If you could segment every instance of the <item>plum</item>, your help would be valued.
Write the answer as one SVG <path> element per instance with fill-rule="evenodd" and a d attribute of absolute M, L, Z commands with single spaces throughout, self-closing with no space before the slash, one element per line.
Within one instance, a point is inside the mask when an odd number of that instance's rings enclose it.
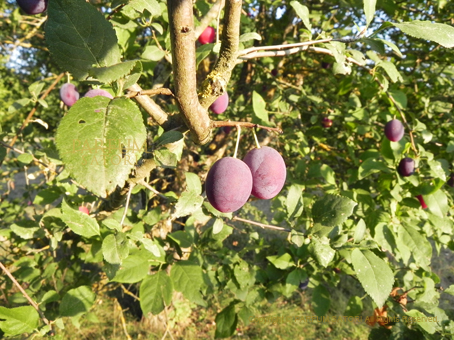
<path fill-rule="evenodd" d="M 105 90 L 101 89 L 92 89 L 87 92 L 84 97 L 88 97 L 103 96 L 108 98 L 113 99 L 113 97 L 110 93 Z"/>
<path fill-rule="evenodd" d="M 385 135 L 389 140 L 393 142 L 397 142 L 401 140 L 404 134 L 404 127 L 400 120 L 394 119 L 385 124 L 385 130 L 384 128 Z"/>
<path fill-rule="evenodd" d="M 270 147 L 264 146 L 263 147 L 254 149 L 248 152 L 243 160 L 251 170 L 253 180 L 252 195 L 261 199 L 269 199 L 275 197 L 281 190 L 284 185 L 286 178 L 286 165 L 281 155 L 274 149 Z"/>
<path fill-rule="evenodd" d="M 451 187 L 454 187 L 454 174 L 451 174 L 451 175 L 448 181 L 447 180 L 447 184 Z"/>
<path fill-rule="evenodd" d="M 199 36 L 198 40 L 202 45 L 210 43 L 212 43 L 215 41 L 216 33 L 215 29 L 213 27 L 209 26 L 202 32 L 203 33 Z"/>
<path fill-rule="evenodd" d="M 72 106 L 78 100 L 80 96 L 74 84 L 69 83 L 65 83 L 60 89 L 60 97 L 64 104 L 68 106 Z"/>
<path fill-rule="evenodd" d="M 407 177 L 413 174 L 414 172 L 415 167 L 415 163 L 413 159 L 408 157 L 402 159 L 399 164 L 398 167 L 398 171 L 401 176 L 406 177 Z"/>
<path fill-rule="evenodd" d="M 83 206 L 79 206 L 78 210 L 83 213 L 89 215 L 89 211 L 87 207 Z"/>
<path fill-rule="evenodd" d="M 230 157 L 225 157 L 215 162 L 209 171 L 206 180 L 206 192 L 208 200 L 214 208 L 223 213 L 236 211 L 242 207 L 246 202 L 251 194 L 253 181 L 251 172 L 248 166 L 242 161 L 236 158 Z"/>
<path fill-rule="evenodd" d="M 30 15 L 34 15 L 39 14 L 47 10 L 48 0 L 17 0 L 17 3 L 20 8 L 26 13 Z"/>
<path fill-rule="evenodd" d="M 220 114 L 224 112 L 227 108 L 229 103 L 229 97 L 227 92 L 224 93 L 224 94 L 219 97 L 213 102 L 209 108 L 212 112 L 216 114 Z"/>
<path fill-rule="evenodd" d="M 332 120 L 326 117 L 325 116 L 322 120 L 322 125 L 326 128 L 328 128 L 332 126 L 333 122 Z"/>

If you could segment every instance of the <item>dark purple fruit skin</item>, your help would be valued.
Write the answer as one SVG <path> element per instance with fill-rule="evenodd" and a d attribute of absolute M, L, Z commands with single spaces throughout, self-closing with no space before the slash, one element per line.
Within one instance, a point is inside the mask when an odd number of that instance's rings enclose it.
<path fill-rule="evenodd" d="M 300 282 L 299 287 L 300 290 L 306 290 L 308 288 L 309 280 L 308 278 L 307 280 L 303 281 Z"/>
<path fill-rule="evenodd" d="M 384 129 L 385 135 L 389 140 L 393 142 L 397 142 L 401 140 L 404 134 L 404 127 L 400 120 L 394 119 L 393 119 L 386 124 Z"/>
<path fill-rule="evenodd" d="M 332 126 L 333 122 L 332 120 L 326 117 L 325 116 L 322 120 L 322 125 L 326 128 L 328 128 Z"/>
<path fill-rule="evenodd" d="M 286 165 L 281 155 L 274 149 L 270 147 L 264 146 L 263 147 L 254 149 L 248 152 L 243 160 L 250 169 L 253 178 L 252 195 L 261 199 L 270 199 L 276 196 L 281 190 L 284 185 L 286 178 Z"/>
<path fill-rule="evenodd" d="M 236 158 L 230 157 L 226 157 L 216 161 L 209 171 L 206 180 L 206 193 L 208 200 L 214 208 L 223 213 L 232 212 L 241 208 L 247 201 L 251 193 L 253 180 L 251 172 L 248 166 L 242 161 Z"/>
<path fill-rule="evenodd" d="M 277 69 L 273 69 L 272 71 L 271 69 L 271 75 L 275 77 L 278 75 L 279 71 Z"/>
<path fill-rule="evenodd" d="M 219 97 L 213 102 L 209 108 L 212 112 L 216 114 L 220 114 L 224 112 L 227 108 L 229 103 L 229 97 L 227 92 L 224 93 L 224 94 Z"/>
<path fill-rule="evenodd" d="M 413 159 L 408 157 L 402 159 L 399 164 L 398 169 L 399 174 L 404 177 L 407 177 L 413 174 L 414 173 L 415 163 Z"/>
<path fill-rule="evenodd" d="M 454 174 L 452 174 L 447 182 L 447 183 L 450 187 L 454 187 Z"/>
<path fill-rule="evenodd" d="M 105 90 L 101 89 L 92 89 L 87 92 L 84 97 L 88 97 L 103 96 L 108 98 L 113 99 L 113 97 L 110 93 Z"/>
<path fill-rule="evenodd" d="M 47 10 L 48 0 L 17 0 L 17 3 L 20 8 L 26 13 L 30 15 L 34 15 L 39 14 Z"/>
<path fill-rule="evenodd" d="M 68 106 L 72 106 L 78 100 L 80 96 L 74 84 L 69 83 L 65 83 L 60 89 L 60 97 L 64 104 Z"/>

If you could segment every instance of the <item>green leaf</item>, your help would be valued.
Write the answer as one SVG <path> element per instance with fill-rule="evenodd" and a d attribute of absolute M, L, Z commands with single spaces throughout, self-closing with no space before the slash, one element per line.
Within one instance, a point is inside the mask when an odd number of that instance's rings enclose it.
<path fill-rule="evenodd" d="M 156 315 L 163 311 L 166 306 L 170 305 L 171 300 L 173 291 L 173 287 L 172 282 L 170 278 L 165 271 L 159 271 L 153 275 L 149 275 L 145 277 L 140 286 L 139 296 L 140 298 L 140 305 L 144 316 L 150 312 L 155 315 Z"/>
<path fill-rule="evenodd" d="M 375 38 L 374 40 L 377 40 L 389 46 L 396 54 L 398 56 L 402 58 L 403 56 L 400 50 L 399 49 L 393 42 L 382 39 Z"/>
<path fill-rule="evenodd" d="M 175 207 L 175 211 L 173 216 L 177 218 L 184 216 L 190 215 L 201 207 L 204 201 L 202 196 L 193 191 L 184 191 L 181 195 Z"/>
<path fill-rule="evenodd" d="M 322 284 L 319 284 L 318 286 L 314 288 L 312 296 L 312 307 L 315 314 L 320 317 L 320 316 L 324 316 L 328 311 L 330 306 L 330 302 L 331 300 L 329 292 Z"/>
<path fill-rule="evenodd" d="M 63 200 L 62 205 L 62 214 L 61 219 L 73 232 L 77 234 L 88 238 L 92 236 L 100 235 L 99 226 L 96 220 L 88 215 L 77 210 L 73 209 L 69 206 L 65 200 Z"/>
<path fill-rule="evenodd" d="M 366 59 L 363 53 L 357 50 L 352 50 L 350 49 L 346 51 L 351 55 L 352 58 L 358 62 L 361 66 L 365 66 L 366 64 Z"/>
<path fill-rule="evenodd" d="M 354 238 L 354 243 L 358 243 L 362 241 L 364 237 L 364 235 L 366 231 L 366 225 L 364 220 L 362 219 L 360 219 L 357 224 L 355 229 Z"/>
<path fill-rule="evenodd" d="M 198 67 L 201 61 L 207 57 L 211 52 L 213 50 L 214 44 L 205 44 L 198 47 L 197 46 L 196 53 L 196 67 Z"/>
<path fill-rule="evenodd" d="M 49 2 L 47 13 L 48 17 L 45 32 L 46 41 L 53 58 L 63 69 L 69 71 L 78 79 L 82 79 L 88 77 L 88 72 L 93 66 L 100 67 L 108 66 L 119 63 L 121 57 L 116 35 L 111 23 L 106 20 L 101 12 L 89 3 L 83 0 L 55 0 Z"/>
<path fill-rule="evenodd" d="M 34 234 L 37 233 L 40 229 L 39 225 L 37 222 L 29 220 L 22 220 L 24 221 L 19 221 L 11 225 L 10 228 L 14 233 L 24 239 L 31 239 L 37 236 Z"/>
<path fill-rule="evenodd" d="M 187 186 L 187 191 L 191 191 L 199 195 L 202 193 L 202 185 L 199 177 L 197 174 L 189 172 L 186 172 L 185 174 Z"/>
<path fill-rule="evenodd" d="M 225 308 L 216 316 L 215 321 L 216 324 L 215 339 L 224 338 L 229 337 L 233 335 L 235 331 L 238 319 L 238 317 L 235 311 L 235 305 L 236 304 L 232 303 Z"/>
<path fill-rule="evenodd" d="M 330 247 L 328 238 L 324 237 L 320 239 L 315 236 L 309 246 L 309 251 L 314 258 L 316 259 L 319 264 L 326 268 L 330 263 L 333 259 L 335 255 L 335 251 Z"/>
<path fill-rule="evenodd" d="M 293 266 L 295 266 L 294 260 L 293 260 L 291 255 L 287 253 L 283 253 L 285 254 L 279 256 L 279 255 L 268 256 L 266 257 L 276 268 L 285 270 Z"/>
<path fill-rule="evenodd" d="M 364 0 L 364 10 L 366 18 L 366 25 L 369 26 L 369 25 L 372 21 L 375 13 L 376 7 L 376 0 Z"/>
<path fill-rule="evenodd" d="M 353 296 L 349 299 L 344 315 L 347 316 L 360 316 L 362 312 L 363 308 L 363 304 L 360 296 Z"/>
<path fill-rule="evenodd" d="M 32 155 L 28 153 L 22 153 L 24 154 L 20 154 L 17 159 L 18 159 L 18 161 L 26 165 L 30 164 L 33 160 L 33 155 Z"/>
<path fill-rule="evenodd" d="M 382 307 L 391 292 L 394 281 L 394 277 L 392 272 L 387 263 L 386 263 L 372 252 L 367 250 L 354 249 L 351 255 L 352 263 L 359 281 L 365 290 L 374 301 L 378 307 Z"/>
<path fill-rule="evenodd" d="M 309 11 L 308 7 L 304 5 L 297 1 L 291 1 L 290 4 L 294 9 L 296 13 L 302 20 L 305 27 L 310 31 L 311 31 L 312 27 L 310 22 L 310 18 Z"/>
<path fill-rule="evenodd" d="M 149 265 L 148 260 L 138 255 L 131 255 L 126 258 L 122 263 L 119 269 L 111 280 L 112 281 L 124 283 L 135 283 L 140 281 L 147 276 L 149 269 Z"/>
<path fill-rule="evenodd" d="M 244 42 L 252 40 L 262 40 L 261 36 L 258 33 L 254 32 L 251 32 L 243 34 L 239 37 L 239 42 Z"/>
<path fill-rule="evenodd" d="M 433 41 L 447 48 L 451 48 L 454 47 L 454 27 L 444 24 L 437 23 L 433 23 L 429 21 L 423 21 L 415 20 L 410 22 L 396 23 L 391 23 L 397 27 L 405 33 L 416 38 Z"/>
<path fill-rule="evenodd" d="M 293 219 L 298 218 L 302 214 L 304 206 L 303 203 L 303 197 L 302 193 L 304 188 L 303 186 L 297 184 L 293 184 L 289 189 L 286 200 L 286 204 L 287 212 L 289 219 Z"/>
<path fill-rule="evenodd" d="M 317 200 L 314 204 L 312 208 L 312 216 L 315 223 L 320 223 L 324 226 L 329 227 L 333 227 L 342 224 L 353 212 L 353 210 L 357 203 L 347 197 L 328 194 L 321 198 Z"/>
<path fill-rule="evenodd" d="M 182 293 L 189 300 L 202 306 L 206 306 L 206 302 L 204 301 L 200 291 L 201 288 L 204 283 L 203 279 L 203 275 L 202 268 L 198 265 L 191 263 L 187 261 L 182 261 L 173 265 L 171 269 L 170 276 L 173 283 L 174 289 Z"/>
<path fill-rule="evenodd" d="M 111 83 L 121 78 L 123 78 L 130 74 L 133 69 L 135 68 L 136 64 L 141 62 L 136 60 L 132 60 L 106 67 L 95 68 L 89 69 L 89 74 L 93 77 L 104 83 Z"/>
<path fill-rule="evenodd" d="M 388 61 L 380 61 L 377 65 L 377 67 L 379 67 L 383 68 L 393 83 L 397 82 L 398 81 L 403 82 L 403 80 L 402 76 L 393 63 Z"/>
<path fill-rule="evenodd" d="M 449 209 L 448 203 L 448 199 L 446 195 L 442 190 L 438 190 L 430 195 L 424 196 L 425 203 L 426 203 L 430 211 L 434 214 L 442 218 L 446 216 Z"/>
<path fill-rule="evenodd" d="M 62 190 L 58 187 L 52 186 L 54 187 L 49 187 L 45 189 L 39 191 L 36 195 L 33 201 L 34 204 L 44 205 L 49 204 L 53 202 L 63 194 Z"/>
<path fill-rule="evenodd" d="M 112 264 L 121 264 L 123 260 L 127 258 L 129 254 L 129 250 L 128 241 L 124 233 L 117 233 L 116 235 L 112 234 L 108 235 L 103 239 L 102 248 L 103 256 L 106 261 Z"/>
<path fill-rule="evenodd" d="M 433 317 L 428 320 L 428 318 L 426 315 L 415 309 L 411 310 L 404 313 L 409 317 L 414 318 L 410 320 L 412 320 L 425 331 L 430 334 L 434 334 L 435 332 L 440 331 L 440 328 L 437 323 L 434 319 L 434 317 Z"/>
<path fill-rule="evenodd" d="M 131 7 L 136 11 L 141 13 L 145 10 L 146 10 L 152 14 L 152 16 L 157 16 L 161 15 L 162 11 L 158 1 L 154 0 L 131 0 L 127 6 L 124 7 Z"/>
<path fill-rule="evenodd" d="M 80 286 L 80 287 L 69 290 L 63 297 L 61 302 L 59 306 L 59 310 L 60 316 L 65 317 L 74 317 L 79 316 L 89 311 L 94 303 L 96 296 L 92 291 L 89 286 Z"/>
<path fill-rule="evenodd" d="M 142 148 L 146 139 L 146 133 L 142 118 L 142 114 L 135 104 L 129 99 L 119 98 L 112 100 L 102 96 L 90 98 L 80 98 L 63 118 L 57 130 L 56 143 L 62 159 L 76 181 L 95 194 L 106 198 L 117 186 L 122 187 L 141 155 Z"/>
<path fill-rule="evenodd" d="M 19 110 L 23 107 L 27 106 L 31 101 L 31 99 L 29 98 L 23 98 L 16 101 L 10 106 L 8 108 L 8 113 L 13 113 L 18 110 Z"/>
<path fill-rule="evenodd" d="M 156 46 L 154 45 L 150 45 L 152 46 L 147 46 L 141 56 L 141 58 L 154 61 L 158 61 L 162 59 L 165 56 L 166 52 L 160 49 Z"/>
<path fill-rule="evenodd" d="M 223 220 L 221 218 L 217 218 L 214 223 L 213 226 L 213 235 L 220 233 L 222 231 L 224 224 Z"/>
<path fill-rule="evenodd" d="M 375 158 L 369 158 L 362 162 L 358 170 L 358 179 L 362 179 L 367 177 L 374 173 L 380 172 L 391 173 L 391 171 L 384 163 L 380 161 L 376 161 Z"/>
<path fill-rule="evenodd" d="M 193 238 L 190 233 L 187 232 L 182 230 L 181 230 L 171 233 L 167 234 L 167 237 L 171 239 L 177 243 L 181 248 L 187 248 L 191 246 L 193 242 Z"/>
<path fill-rule="evenodd" d="M 184 136 L 181 132 L 177 131 L 167 131 L 162 134 L 155 142 L 156 148 L 180 141 L 184 138 Z"/>
<path fill-rule="evenodd" d="M 5 337 L 20 335 L 24 333 L 31 333 L 38 327 L 39 319 L 39 315 L 37 311 L 31 306 L 25 306 L 13 308 L 0 307 L 0 328 L 3 332 Z"/>
<path fill-rule="evenodd" d="M 409 225 L 400 225 L 398 229 L 398 242 L 404 245 L 411 250 L 414 258 L 417 265 L 421 266 L 424 268 L 428 269 L 431 261 L 432 253 L 432 247 L 430 243 L 426 237 L 422 235 L 420 231 L 416 229 Z"/>
<path fill-rule="evenodd" d="M 262 96 L 258 93 L 255 91 L 253 91 L 252 100 L 254 114 L 253 117 L 253 122 L 255 122 L 262 125 L 269 126 L 270 124 L 268 115 L 268 111 L 266 109 L 266 103 Z"/>

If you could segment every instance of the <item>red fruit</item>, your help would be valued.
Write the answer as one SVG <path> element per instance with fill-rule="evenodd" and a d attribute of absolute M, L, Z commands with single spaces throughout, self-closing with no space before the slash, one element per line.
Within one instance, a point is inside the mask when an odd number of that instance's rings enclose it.
<path fill-rule="evenodd" d="M 260 148 L 251 150 L 248 152 L 243 160 L 248 166 L 250 168 L 253 180 L 252 195 L 261 199 L 269 199 L 275 197 L 281 190 L 284 185 L 286 178 L 286 168 L 285 163 L 281 155 L 274 149 L 270 147 L 264 146 Z"/>
<path fill-rule="evenodd" d="M 198 40 L 202 45 L 210 43 L 212 43 L 215 41 L 216 33 L 215 29 L 213 27 L 209 26 L 202 32 L 203 33 L 199 36 Z"/>
<path fill-rule="evenodd" d="M 113 99 L 113 97 L 110 93 L 105 90 L 101 89 L 92 89 L 87 92 L 84 97 L 88 97 L 103 96 L 108 98 Z"/>
<path fill-rule="evenodd" d="M 332 126 L 333 122 L 332 120 L 326 117 L 325 116 L 322 120 L 322 125 L 326 128 L 328 128 Z"/>
<path fill-rule="evenodd" d="M 397 142 L 401 140 L 404 134 L 404 127 L 400 120 L 394 119 L 393 119 L 386 124 L 384 129 L 385 135 L 389 140 L 393 142 Z"/>
<path fill-rule="evenodd" d="M 79 211 L 88 215 L 89 215 L 89 211 L 87 207 L 83 206 L 81 206 L 77 209 L 79 209 Z"/>
<path fill-rule="evenodd" d="M 425 202 L 422 195 L 417 195 L 416 197 L 419 201 L 421 205 L 422 209 L 424 209 L 428 208 L 428 207 Z"/>
<path fill-rule="evenodd" d="M 206 190 L 207 198 L 214 208 L 224 213 L 238 210 L 245 204 L 251 194 L 252 186 L 252 175 L 248 166 L 241 160 L 231 157 L 227 157 L 221 159 L 214 163 L 208 173 L 206 181 Z"/>
<path fill-rule="evenodd" d="M 407 177 L 413 174 L 414 173 L 415 163 L 413 159 L 408 157 L 402 159 L 399 164 L 398 169 L 399 174 L 404 177 Z"/>
<path fill-rule="evenodd" d="M 229 103 L 229 97 L 227 92 L 224 93 L 224 94 L 219 97 L 213 102 L 209 108 L 212 112 L 216 114 L 220 114 L 224 112 L 227 108 Z"/>
<path fill-rule="evenodd" d="M 49 0 L 17 0 L 17 3 L 22 10 L 26 13 L 32 15 L 39 14 L 43 12 L 47 9 L 48 1 Z"/>
<path fill-rule="evenodd" d="M 60 97 L 64 104 L 68 106 L 72 106 L 78 100 L 80 96 L 74 84 L 69 83 L 65 83 L 60 89 Z"/>

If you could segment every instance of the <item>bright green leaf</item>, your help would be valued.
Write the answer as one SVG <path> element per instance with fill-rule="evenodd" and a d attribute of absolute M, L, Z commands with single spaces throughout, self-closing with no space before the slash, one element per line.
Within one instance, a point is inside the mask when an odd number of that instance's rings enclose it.
<path fill-rule="evenodd" d="M 155 316 L 164 310 L 165 306 L 169 306 L 172 298 L 173 288 L 172 281 L 165 271 L 161 270 L 154 274 L 146 276 L 140 286 L 139 296 L 140 298 L 140 305 L 144 316 L 150 312 Z"/>
<path fill-rule="evenodd" d="M 25 306 L 13 308 L 0 307 L 0 328 L 3 332 L 5 337 L 11 336 L 20 335 L 24 333 L 31 333 L 38 327 L 39 319 L 39 315 L 37 311 L 31 306 Z"/>
<path fill-rule="evenodd" d="M 357 203 L 347 197 L 331 195 L 329 194 L 317 200 L 314 204 L 312 208 L 312 215 L 315 223 L 320 223 L 324 226 L 329 227 L 333 227 L 342 224 L 353 212 L 353 210 Z"/>

